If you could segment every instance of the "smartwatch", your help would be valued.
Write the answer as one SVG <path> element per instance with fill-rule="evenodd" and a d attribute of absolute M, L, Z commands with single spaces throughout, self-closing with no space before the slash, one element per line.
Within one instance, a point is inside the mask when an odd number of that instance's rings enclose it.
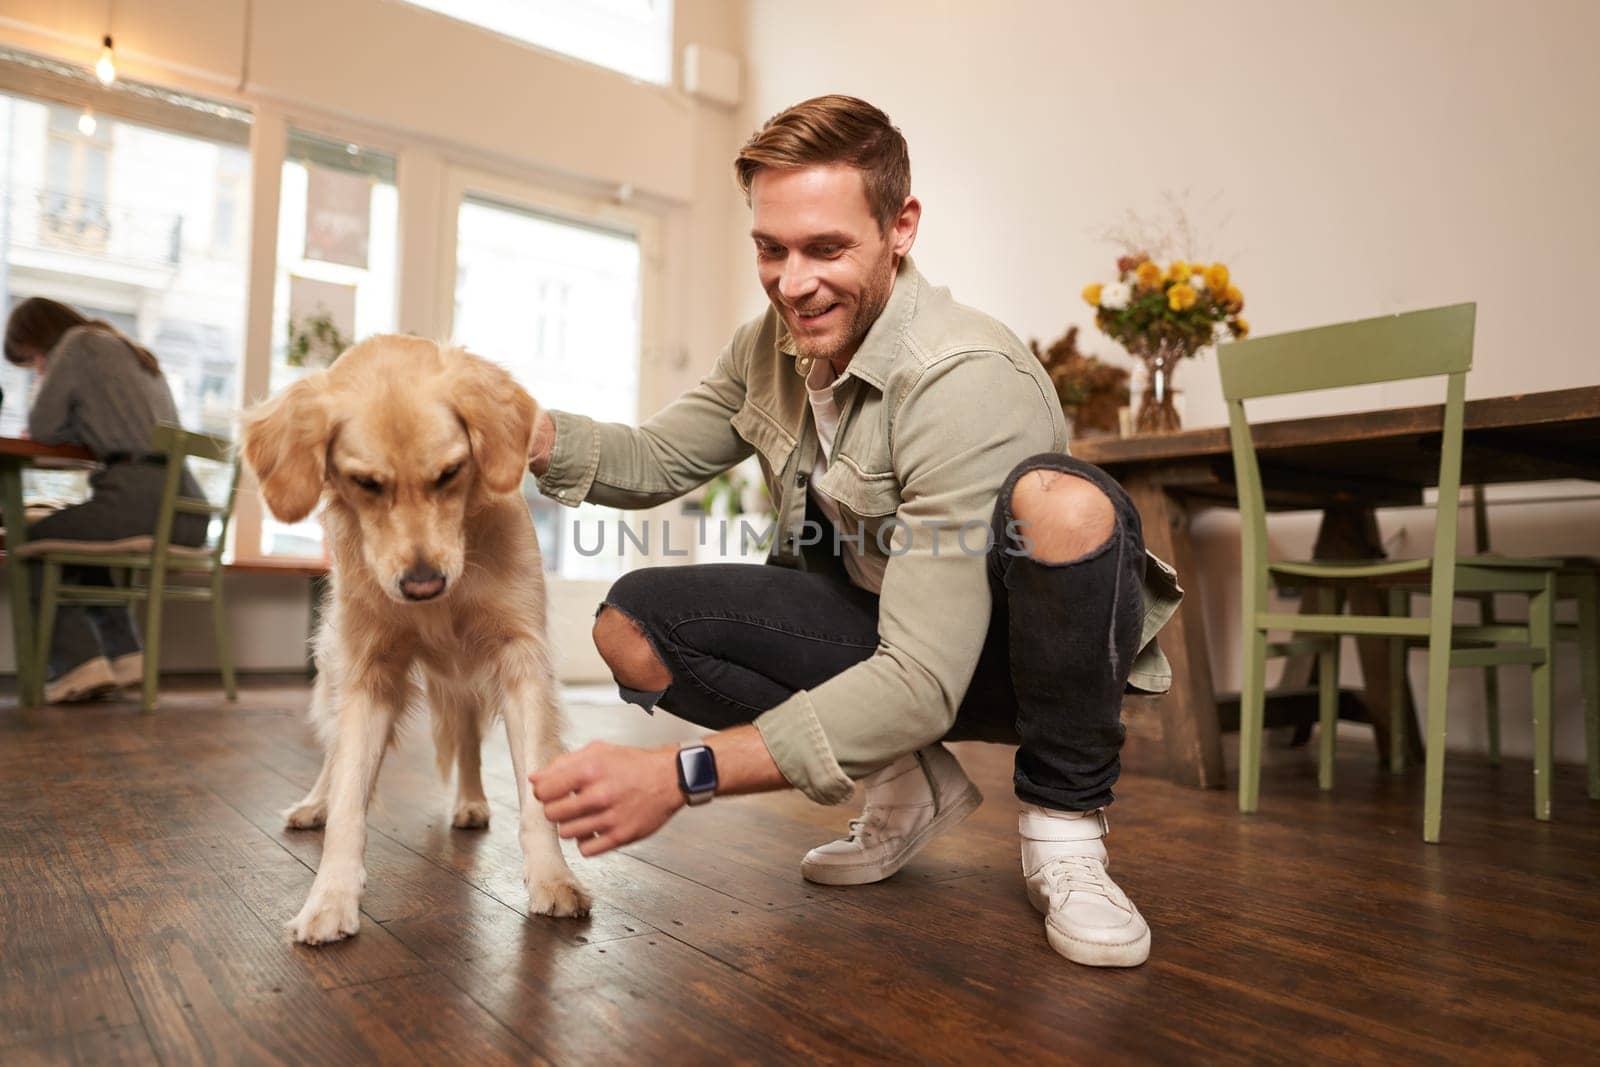
<path fill-rule="evenodd" d="M 688 804 L 692 806 L 704 804 L 711 800 L 718 786 L 718 778 L 713 750 L 706 745 L 693 741 L 685 741 L 677 754 L 677 771 L 679 784 Z"/>

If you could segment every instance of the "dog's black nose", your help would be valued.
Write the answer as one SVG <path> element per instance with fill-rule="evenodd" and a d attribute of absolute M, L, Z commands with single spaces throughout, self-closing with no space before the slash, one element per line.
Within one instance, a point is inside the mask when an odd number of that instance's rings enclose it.
<path fill-rule="evenodd" d="M 404 597 L 410 600 L 417 601 L 429 600 L 438 596 L 444 591 L 446 580 L 445 575 L 433 567 L 417 564 L 405 571 L 400 578 L 399 587 Z"/>

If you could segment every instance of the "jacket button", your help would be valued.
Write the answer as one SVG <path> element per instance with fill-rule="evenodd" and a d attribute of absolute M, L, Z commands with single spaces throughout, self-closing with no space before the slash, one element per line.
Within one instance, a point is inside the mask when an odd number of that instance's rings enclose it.
<path fill-rule="evenodd" d="M 796 483 L 797 487 L 804 488 L 808 485 L 809 477 L 808 472 L 801 471 L 796 474 Z"/>

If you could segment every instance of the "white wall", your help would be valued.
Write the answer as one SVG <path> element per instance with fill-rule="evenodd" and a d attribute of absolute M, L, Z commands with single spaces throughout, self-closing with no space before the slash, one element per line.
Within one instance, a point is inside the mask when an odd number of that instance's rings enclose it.
<path fill-rule="evenodd" d="M 1600 67 L 1591 56 L 1600 28 L 1600 5 L 1583 0 L 1410 0 L 1214 0 L 1202 7 L 1163 0 L 957 3 L 748 0 L 746 129 L 793 102 L 825 92 L 853 92 L 883 107 L 910 140 L 915 190 L 926 207 L 915 256 L 928 277 L 1027 336 L 1053 340 L 1071 323 L 1084 326 L 1087 351 L 1114 354 L 1078 295 L 1086 281 L 1108 279 L 1115 251 L 1096 237 L 1129 209 L 1148 211 L 1183 190 L 1209 243 L 1195 253 L 1227 261 L 1248 299 L 1246 314 L 1258 334 L 1472 299 L 1480 308 L 1471 397 L 1600 382 L 1590 318 L 1593 251 L 1600 243 L 1594 187 L 1600 172 Z M 1206 517 L 1196 531 L 1207 588 L 1213 667 L 1219 687 L 1236 687 L 1237 544 L 1230 514 Z M 1600 507 L 1592 500 L 1551 507 L 1504 505 L 1493 509 L 1496 547 L 1510 552 L 1599 551 Z M 1188 425 L 1221 425 L 1225 415 L 1211 360 L 1181 369 Z M 1558 667 L 1558 751 L 1580 759 L 1576 661 L 1567 648 Z M 1529 751 L 1525 672 L 1506 671 L 1506 748 Z M 1440 393 L 1395 385 L 1339 395 L 1333 402 L 1346 410 L 1440 399 Z M 1479 744 L 1478 685 L 1465 675 L 1454 703 L 1452 745 Z M 1417 552 L 1432 534 L 1429 515 L 1403 511 L 1384 518 L 1386 532 L 1406 528 L 1405 551 Z M 1315 522 L 1290 518 L 1276 533 L 1283 553 L 1308 551 Z M 1299 398 L 1251 412 L 1260 418 L 1328 410 L 1329 399 Z M 742 311 L 758 310 L 762 296 L 739 272 L 733 281 Z"/>
<path fill-rule="evenodd" d="M 413 174 L 416 203 L 401 206 L 406 219 L 439 209 L 442 168 L 457 166 L 591 197 L 606 197 L 630 185 L 633 205 L 653 215 L 664 233 L 660 326 L 645 348 L 640 407 L 648 414 L 694 382 L 727 338 L 734 298 L 726 252 L 736 195 L 728 167 L 740 137 L 731 110 L 507 39 L 392 0 L 118 0 L 0 0 L 0 42 L 87 66 L 97 57 L 103 33 L 113 32 L 122 76 L 273 110 L 275 129 L 287 120 L 340 128 L 398 150 L 402 175 Z M 303 662 L 306 593 L 304 580 L 249 577 L 229 582 L 240 665 L 265 669 L 294 668 Z M 587 638 L 595 591 L 586 585 L 553 583 L 550 596 L 560 668 L 569 680 L 609 678 Z M 743 43 L 743 7 L 723 0 L 676 0 L 674 56 L 691 42 L 737 53 Z M 209 624 L 204 615 L 173 608 L 163 663 L 192 669 L 210 664 Z M 437 262 L 404 268 L 400 315 L 407 328 L 437 321 Z M 0 670 L 9 669 L 9 641 L 0 648 Z M 422 241 L 425 256 L 454 254 Z M 407 231 L 426 239 L 426 222 Z"/>

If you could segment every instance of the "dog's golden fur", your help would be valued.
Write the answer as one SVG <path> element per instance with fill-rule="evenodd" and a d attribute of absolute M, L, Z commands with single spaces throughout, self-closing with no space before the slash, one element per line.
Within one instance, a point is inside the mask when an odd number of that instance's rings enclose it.
<path fill-rule="evenodd" d="M 307 798 L 284 814 L 291 827 L 327 826 L 323 857 L 310 897 L 288 928 L 296 940 L 316 944 L 351 935 L 358 928 L 367 800 L 396 723 L 408 707 L 427 704 L 442 774 L 456 769 L 455 827 L 484 827 L 490 814 L 479 771 L 480 742 L 498 714 L 504 718 L 518 780 L 524 872 L 533 912 L 582 915 L 590 903 L 564 862 L 554 830 L 533 798 L 526 776 L 559 753 L 559 716 L 545 632 L 544 583 L 536 534 L 519 491 L 538 408 L 504 369 L 470 354 L 413 337 L 377 336 L 352 347 L 328 370 L 314 373 L 245 414 L 242 451 L 274 516 L 297 522 L 323 502 L 322 520 L 332 557 L 331 584 L 315 649 L 319 671 L 310 714 L 326 753 L 321 773 Z"/>

